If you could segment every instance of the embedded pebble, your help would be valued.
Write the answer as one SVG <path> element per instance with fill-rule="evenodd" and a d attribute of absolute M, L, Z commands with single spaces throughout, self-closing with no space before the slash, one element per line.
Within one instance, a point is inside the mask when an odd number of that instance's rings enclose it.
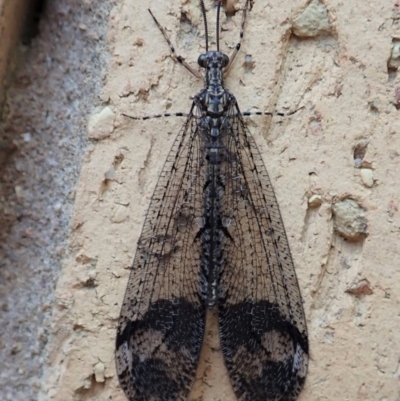
<path fill-rule="evenodd" d="M 317 0 L 313 0 L 298 17 L 294 19 L 292 26 L 293 33 L 299 37 L 314 37 L 319 35 L 323 33 L 329 33 L 331 30 L 328 14 L 326 6 Z"/>
<path fill-rule="evenodd" d="M 355 166 L 356 168 L 360 168 L 361 166 L 366 153 L 369 141 L 367 139 L 363 138 L 358 141 L 354 146 L 353 155 Z"/>
<path fill-rule="evenodd" d="M 314 208 L 319 207 L 322 203 L 322 199 L 321 195 L 314 194 L 309 198 L 308 203 L 309 207 Z"/>
<path fill-rule="evenodd" d="M 31 133 L 29 132 L 25 132 L 27 133 L 23 133 L 22 135 L 24 142 L 28 142 L 27 143 L 31 141 Z"/>
<path fill-rule="evenodd" d="M 54 211 L 58 213 L 59 212 L 62 210 L 62 203 L 60 202 L 56 202 L 53 206 Z"/>
<path fill-rule="evenodd" d="M 346 199 L 336 203 L 332 207 L 334 222 L 334 227 L 336 232 L 345 238 L 351 241 L 359 241 L 364 239 L 368 234 L 367 229 L 368 227 L 364 209 L 355 201 L 351 199 Z"/>
<path fill-rule="evenodd" d="M 105 106 L 101 111 L 90 116 L 87 126 L 87 130 L 89 138 L 99 140 L 103 139 L 109 136 L 113 132 L 114 128 L 114 124 L 115 114 L 109 106 Z"/>
<path fill-rule="evenodd" d="M 16 185 L 14 188 L 15 194 L 18 200 L 20 200 L 24 197 L 24 193 L 23 189 L 20 185 Z"/>
<path fill-rule="evenodd" d="M 361 178 L 364 185 L 365 186 L 368 188 L 369 188 L 373 187 L 374 183 L 373 172 L 373 170 L 365 168 L 362 168 L 360 171 Z"/>
<path fill-rule="evenodd" d="M 358 158 L 355 158 L 354 160 L 355 166 L 356 168 L 360 168 L 362 163 L 362 159 Z"/>
<path fill-rule="evenodd" d="M 82 386 L 84 390 L 89 390 L 91 388 L 92 384 L 92 380 L 90 378 L 86 378 L 83 382 L 83 386 Z"/>
<path fill-rule="evenodd" d="M 347 293 L 358 296 L 369 295 L 373 294 L 373 290 L 372 290 L 369 282 L 367 279 L 363 279 L 345 291 Z"/>
<path fill-rule="evenodd" d="M 117 205 L 116 209 L 114 213 L 111 218 L 111 221 L 114 223 L 121 223 L 128 219 L 129 215 L 129 211 L 127 207 L 122 205 Z"/>
<path fill-rule="evenodd" d="M 94 369 L 95 381 L 101 383 L 105 381 L 105 366 L 102 362 L 98 362 L 94 367 Z"/>
<path fill-rule="evenodd" d="M 388 61 L 388 68 L 397 70 L 400 66 L 400 40 L 393 40 L 393 43 L 391 55 Z"/>

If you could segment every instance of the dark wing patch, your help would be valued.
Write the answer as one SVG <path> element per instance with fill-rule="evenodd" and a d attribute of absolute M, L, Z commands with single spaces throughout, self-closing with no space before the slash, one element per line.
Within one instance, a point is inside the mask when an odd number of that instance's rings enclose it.
<path fill-rule="evenodd" d="M 219 313 L 222 348 L 226 364 L 235 393 L 239 400 L 268 400 L 295 400 L 300 392 L 304 383 L 307 369 L 308 351 L 307 338 L 292 325 L 281 317 L 274 306 L 265 301 L 256 303 L 248 302 L 220 308 Z"/>
<path fill-rule="evenodd" d="M 121 386 L 130 401 L 165 401 L 186 400 L 194 380 L 204 333 L 206 306 L 199 294 L 201 245 L 197 235 L 201 218 L 203 202 L 204 170 L 201 151 L 204 147 L 198 134 L 196 119 L 190 116 L 174 142 L 155 189 L 140 238 L 122 307 L 118 327 L 116 345 L 116 367 Z"/>
<path fill-rule="evenodd" d="M 221 203 L 221 212 L 229 223 L 225 226 L 228 232 L 222 245 L 225 260 L 222 269 L 220 281 L 219 321 L 221 341 L 224 358 L 235 393 L 240 401 L 292 401 L 296 399 L 305 381 L 308 362 L 308 338 L 301 296 L 288 243 L 279 209 L 268 174 L 254 140 L 244 124 L 236 107 L 230 108 L 225 126 L 224 144 L 228 157 L 221 167 L 225 195 Z"/>
<path fill-rule="evenodd" d="M 135 321 L 129 320 L 122 331 L 118 331 L 117 344 L 117 361 L 118 373 L 121 384 L 130 400 L 176 400 L 185 399 L 190 388 L 197 366 L 198 359 L 204 328 L 204 319 L 201 308 L 197 308 L 182 298 L 174 301 L 160 300 L 152 304 L 147 313 L 140 319 Z"/>

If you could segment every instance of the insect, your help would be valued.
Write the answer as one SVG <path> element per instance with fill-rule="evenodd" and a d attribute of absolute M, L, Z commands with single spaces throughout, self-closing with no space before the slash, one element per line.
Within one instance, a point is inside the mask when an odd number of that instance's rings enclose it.
<path fill-rule="evenodd" d="M 196 94 L 186 120 L 171 148 L 155 189 L 139 240 L 120 315 L 116 341 L 116 367 L 121 386 L 130 401 L 167 401 L 186 400 L 194 381 L 204 334 L 207 311 L 217 308 L 221 346 L 225 363 L 237 399 L 241 401 L 290 401 L 296 399 L 304 384 L 308 362 L 308 339 L 302 300 L 284 227 L 272 186 L 257 146 L 247 127 L 235 97 L 224 86 L 224 76 L 240 48 L 240 40 L 230 58 L 219 50 L 219 19 L 221 0 L 217 6 L 217 50 L 208 50 L 208 33 L 204 2 L 200 0 L 205 28 L 206 52 L 198 57 L 198 64 L 204 71 L 204 88 Z M 202 76 L 177 54 L 155 16 L 149 11 L 167 41 L 175 58 L 197 77 Z M 246 0 L 242 20 L 241 35 L 242 39 L 246 15 L 251 7 L 250 0 Z"/>

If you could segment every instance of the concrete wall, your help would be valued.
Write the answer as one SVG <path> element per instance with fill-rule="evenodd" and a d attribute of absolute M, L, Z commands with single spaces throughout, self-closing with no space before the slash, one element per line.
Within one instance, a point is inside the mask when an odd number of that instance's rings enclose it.
<path fill-rule="evenodd" d="M 2 103 L 4 92 L 4 81 L 6 74 L 7 68 L 11 58 L 12 52 L 17 44 L 20 35 L 23 29 L 23 24 L 26 18 L 27 12 L 32 1 L 30 0 L 0 0 L 0 104 Z"/>

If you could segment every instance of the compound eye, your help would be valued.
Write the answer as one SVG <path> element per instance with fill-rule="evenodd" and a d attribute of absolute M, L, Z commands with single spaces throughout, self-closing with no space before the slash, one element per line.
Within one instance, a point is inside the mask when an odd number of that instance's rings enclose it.
<path fill-rule="evenodd" d="M 198 63 L 200 67 L 205 68 L 206 68 L 206 63 L 207 59 L 205 54 L 201 54 L 198 59 Z"/>
<path fill-rule="evenodd" d="M 226 67 L 229 63 L 229 57 L 227 55 L 223 54 L 222 62 L 222 66 L 223 68 Z"/>

